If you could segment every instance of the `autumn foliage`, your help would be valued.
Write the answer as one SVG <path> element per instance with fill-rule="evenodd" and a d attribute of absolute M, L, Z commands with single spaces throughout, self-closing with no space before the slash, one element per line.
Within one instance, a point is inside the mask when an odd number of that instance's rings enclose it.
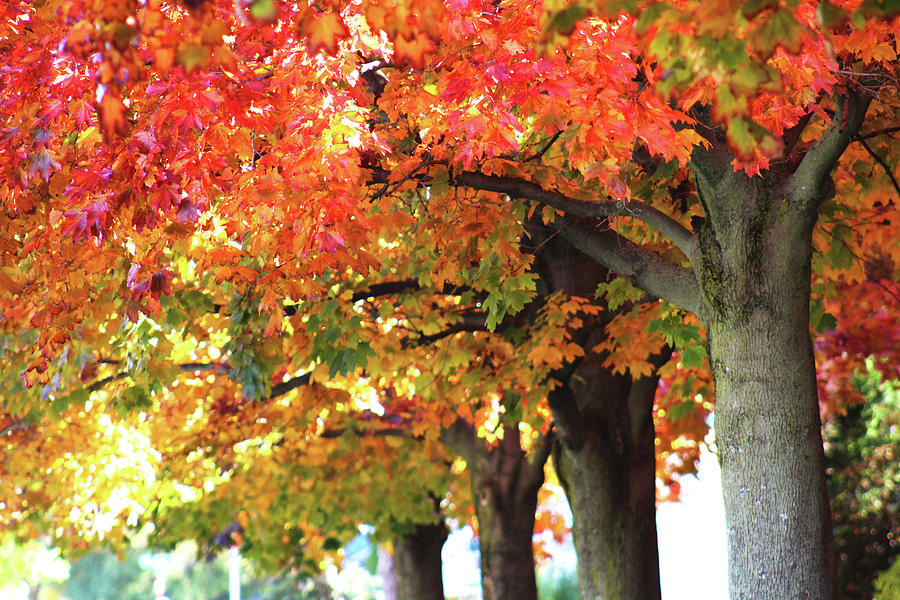
<path fill-rule="evenodd" d="M 263 561 L 317 560 L 365 521 L 396 531 L 431 517 L 436 497 L 452 515 L 471 514 L 460 465 L 440 437 L 459 417 L 476 426 L 488 447 L 511 424 L 526 451 L 539 447 L 554 427 L 547 396 L 565 369 L 593 352 L 611 372 L 638 378 L 656 373 L 650 357 L 671 346 L 654 407 L 660 494 L 677 498 L 677 476 L 692 472 L 714 404 L 706 332 L 691 296 L 658 287 L 687 276 L 697 259 L 696 240 L 710 214 L 692 160 L 715 147 L 731 154 L 728 170 L 754 177 L 794 172 L 822 138 L 843 127 L 852 98 L 865 98 L 866 118 L 829 178 L 815 230 L 811 313 L 823 414 L 836 414 L 857 398 L 848 382 L 871 354 L 885 376 L 896 376 L 898 134 L 897 10 L 877 1 L 667 2 L 421 0 L 352 2 L 11 0 L 0 4 L 0 404 L 3 410 L 2 519 L 29 533 L 48 530 L 72 545 L 99 535 L 124 538 L 130 525 L 156 520 L 161 541 L 191 535 L 213 540 L 233 521 Z M 654 256 L 639 269 L 619 259 L 593 295 L 563 294 L 541 275 L 541 235 L 567 235 L 591 218 L 588 233 L 611 240 L 626 258 Z M 589 345 L 575 334 L 588 327 L 604 332 L 599 343 Z M 397 503 L 373 509 L 367 498 L 387 496 Z M 670 279 L 646 280 L 658 268 Z M 560 521 L 542 513 L 547 528 Z"/>

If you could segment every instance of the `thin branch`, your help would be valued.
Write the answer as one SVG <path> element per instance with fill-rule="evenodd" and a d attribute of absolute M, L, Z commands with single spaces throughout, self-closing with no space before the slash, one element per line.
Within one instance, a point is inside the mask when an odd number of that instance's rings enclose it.
<path fill-rule="evenodd" d="M 88 392 L 98 391 L 110 383 L 118 380 L 123 379 L 129 375 L 127 372 L 120 372 L 113 376 L 110 376 L 96 381 L 87 387 Z"/>
<path fill-rule="evenodd" d="M 405 341 L 404 346 L 417 346 L 432 343 L 459 333 L 468 332 L 484 332 L 489 331 L 484 323 L 479 324 L 475 323 L 461 323 L 463 324 L 454 325 L 434 334 L 426 335 L 423 334 L 416 338 Z"/>
<path fill-rule="evenodd" d="M 534 154 L 526 158 L 524 162 L 529 162 L 534 160 L 538 160 L 544 156 L 558 139 L 562 135 L 563 131 L 561 130 L 555 133 L 548 141 L 543 148 Z"/>
<path fill-rule="evenodd" d="M 346 428 L 338 428 L 336 429 L 330 429 L 319 433 L 317 437 L 325 439 L 333 439 L 341 437 L 349 431 L 360 436 L 389 437 L 396 437 L 414 440 L 422 440 L 421 436 L 417 436 L 411 435 L 409 431 L 405 429 L 392 428 L 367 430 L 355 428 L 350 429 Z"/>
<path fill-rule="evenodd" d="M 3 437 L 15 430 L 23 427 L 24 420 L 21 418 L 17 418 L 8 425 L 1 430 L 0 431 L 0 437 Z"/>
<path fill-rule="evenodd" d="M 867 152 L 884 170 L 898 194 L 900 197 L 900 184 L 894 175 L 888 163 L 877 154 L 866 142 L 862 137 L 858 136 L 854 139 L 861 144 Z"/>
<path fill-rule="evenodd" d="M 295 389 L 309 384 L 310 382 L 311 373 L 307 373 L 302 375 L 294 377 L 286 381 L 272 386 L 267 401 L 283 395 Z"/>
<path fill-rule="evenodd" d="M 857 140 L 863 140 L 872 138 L 897 132 L 900 132 L 900 126 L 893 126 L 870 132 L 863 134 L 857 134 L 854 139 Z"/>
<path fill-rule="evenodd" d="M 351 304 L 359 301 L 407 292 L 418 291 L 422 289 L 417 279 L 400 280 L 384 282 L 373 284 L 360 291 L 355 292 L 350 298 Z M 461 286 L 448 283 L 445 284 L 441 290 L 435 290 L 435 293 L 441 295 L 457 295 L 472 289 L 467 286 Z M 283 306 L 285 316 L 294 316 L 300 309 L 301 304 L 294 304 Z"/>
<path fill-rule="evenodd" d="M 213 371 L 226 374 L 231 371 L 231 367 L 225 363 L 198 363 L 185 363 L 173 365 L 181 370 L 186 372 Z M 131 375 L 127 371 L 123 371 L 116 374 L 96 381 L 85 388 L 90 392 L 98 391 L 110 383 L 116 381 L 126 378 Z M 119 364 L 119 361 L 108 359 L 101 361 L 105 364 Z"/>

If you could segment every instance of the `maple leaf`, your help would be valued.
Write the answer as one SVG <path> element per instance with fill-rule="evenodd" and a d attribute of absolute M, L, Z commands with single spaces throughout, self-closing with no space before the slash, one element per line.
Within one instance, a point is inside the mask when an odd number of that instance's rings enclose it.
<path fill-rule="evenodd" d="M 105 139 L 109 142 L 116 137 L 126 135 L 128 131 L 128 126 L 125 114 L 127 110 L 121 99 L 111 90 L 107 89 L 104 94 L 97 107 L 100 117 L 100 126 L 103 132 Z"/>
<path fill-rule="evenodd" d="M 93 125 L 93 121 L 91 113 L 94 109 L 90 104 L 84 101 L 77 103 L 77 108 L 73 111 L 72 115 L 79 130 Z"/>
<path fill-rule="evenodd" d="M 339 43 L 349 32 L 341 16 L 335 12 L 327 12 L 317 13 L 312 10 L 307 10 L 297 24 L 297 31 L 298 35 L 307 39 L 306 45 L 309 52 L 313 54 L 322 51 L 332 55 L 338 53 Z"/>
<path fill-rule="evenodd" d="M 47 149 L 42 149 L 33 156 L 29 162 L 28 177 L 30 178 L 39 173 L 44 181 L 49 181 L 51 170 L 57 170 L 61 169 L 61 165 Z"/>

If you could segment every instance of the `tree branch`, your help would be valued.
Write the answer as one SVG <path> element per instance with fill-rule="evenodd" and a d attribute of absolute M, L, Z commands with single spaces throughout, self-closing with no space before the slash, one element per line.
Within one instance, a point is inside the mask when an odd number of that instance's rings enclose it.
<path fill-rule="evenodd" d="M 533 161 L 534 160 L 538 160 L 543 157 L 552 146 L 558 139 L 562 135 L 563 131 L 561 130 L 555 133 L 547 142 L 543 148 L 534 154 L 525 159 L 524 158 L 525 162 Z"/>
<path fill-rule="evenodd" d="M 825 133 L 812 145 L 791 177 L 788 186 L 791 195 L 805 207 L 814 207 L 824 200 L 821 190 L 823 182 L 836 165 L 840 157 L 862 126 L 867 109 L 872 100 L 872 96 L 863 92 L 854 92 L 837 99 L 837 107 L 832 124 Z"/>
<path fill-rule="evenodd" d="M 4 437 L 11 432 L 24 427 L 24 420 L 21 418 L 17 418 L 1 430 L 0 431 L 0 438 Z"/>
<path fill-rule="evenodd" d="M 528 459 L 527 466 L 523 475 L 524 482 L 526 489 L 535 489 L 540 487 L 544 482 L 544 467 L 552 452 L 553 445 L 556 437 L 552 429 L 538 440 L 537 447 Z"/>
<path fill-rule="evenodd" d="M 306 373 L 278 384 L 272 386 L 267 401 L 283 395 L 295 389 L 309 384 L 310 382 L 311 373 Z"/>
<path fill-rule="evenodd" d="M 574 451 L 578 450 L 583 446 L 585 439 L 584 425 L 585 421 L 579 408 L 574 394 L 568 383 L 561 383 L 548 393 L 548 403 L 551 409 L 555 428 L 557 432 L 557 436 L 566 447 Z"/>
<path fill-rule="evenodd" d="M 451 184 L 487 191 L 503 193 L 513 197 L 531 200 L 550 206 L 571 215 L 600 218 L 601 217 L 626 216 L 635 218 L 642 221 L 667 237 L 693 261 L 695 252 L 692 232 L 661 211 L 643 202 L 634 200 L 620 201 L 611 200 L 601 201 L 580 200 L 552 190 L 546 190 L 534 183 L 523 179 L 491 175 L 475 172 L 464 172 L 451 177 Z"/>
<path fill-rule="evenodd" d="M 185 363 L 173 365 L 181 370 L 187 372 L 210 371 L 210 370 L 226 374 L 231 371 L 231 367 L 225 363 L 198 363 Z M 85 388 L 90 392 L 98 391 L 110 383 L 124 378 L 129 376 L 129 372 L 123 371 L 116 374 L 96 381 Z M 104 359 L 102 364 L 119 364 L 119 361 L 111 359 Z"/>
<path fill-rule="evenodd" d="M 454 451 L 471 465 L 475 459 L 475 444 L 477 439 L 477 435 L 474 427 L 464 419 L 460 417 L 450 426 L 442 429 L 440 437 L 441 442 Z"/>
<path fill-rule="evenodd" d="M 863 134 L 857 134 L 855 137 L 856 140 L 863 140 L 872 138 L 897 132 L 900 132 L 900 126 L 893 126 L 870 132 Z"/>
<path fill-rule="evenodd" d="M 799 140 L 802 133 L 810 121 L 813 115 L 813 112 L 808 112 L 800 119 L 796 125 L 790 128 L 783 133 L 782 138 L 784 156 L 788 156 L 791 152 L 796 144 Z"/>
<path fill-rule="evenodd" d="M 354 293 L 349 300 L 353 303 L 371 298 L 375 298 L 397 294 L 409 291 L 418 291 L 422 289 L 417 279 L 400 280 L 384 282 L 373 284 L 365 288 Z M 470 291 L 470 288 L 466 286 L 461 286 L 445 283 L 444 287 L 440 290 L 435 290 L 435 294 L 452 295 L 459 294 L 466 291 Z M 283 309 L 285 316 L 294 316 L 300 309 L 301 304 L 294 304 L 292 305 L 285 305 Z"/>
<path fill-rule="evenodd" d="M 854 139 L 860 143 L 871 157 L 882 167 L 890 180 L 899 197 L 900 195 L 900 186 L 891 169 L 887 162 L 883 159 L 870 147 L 862 137 L 856 136 Z"/>
<path fill-rule="evenodd" d="M 576 247 L 584 253 L 613 271 L 632 280 L 634 284 L 657 298 L 663 299 L 691 313 L 698 314 L 701 304 L 698 284 L 691 269 L 678 266 L 608 229 L 599 229 L 596 225 L 581 219 L 570 219 L 561 229 L 561 233 Z"/>

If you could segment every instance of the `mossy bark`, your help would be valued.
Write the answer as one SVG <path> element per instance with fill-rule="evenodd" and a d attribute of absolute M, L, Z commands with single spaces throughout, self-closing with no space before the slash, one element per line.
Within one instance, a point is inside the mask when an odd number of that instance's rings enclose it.
<path fill-rule="evenodd" d="M 824 458 L 809 323 L 812 229 L 815 222 L 815 203 L 805 205 L 790 194 L 783 175 L 775 171 L 753 178 L 731 171 L 726 155 L 697 152 L 694 163 L 699 191 L 708 215 L 699 237 L 696 271 L 704 299 L 700 317 L 707 328 L 709 357 L 716 384 L 715 433 L 721 470 L 728 532 L 729 584 L 731 599 L 793 600 L 834 598 L 830 514 L 824 478 Z"/>
<path fill-rule="evenodd" d="M 633 383 L 622 377 L 618 377 L 582 403 L 581 420 L 583 430 L 577 438 L 560 435 L 554 454 L 557 471 L 566 491 L 573 516 L 573 537 L 578 559 L 578 579 L 582 598 L 612 600 L 652 600 L 660 598 L 660 590 L 656 522 L 654 432 L 651 413 L 656 377 Z"/>
<path fill-rule="evenodd" d="M 448 534 L 448 530 L 444 522 L 417 525 L 409 533 L 394 540 L 393 568 L 397 600 L 444 600 L 443 588 L 441 551 Z"/>
<path fill-rule="evenodd" d="M 550 406 L 553 412 L 557 436 L 553 454 L 557 473 L 566 491 L 573 517 L 573 539 L 576 550 L 580 594 L 584 600 L 659 600 L 660 592 L 655 495 L 655 439 L 652 410 L 658 377 L 653 376 L 634 381 L 629 377 L 615 374 L 603 364 L 604 358 L 589 351 L 606 336 L 605 326 L 610 314 L 586 320 L 583 330 L 572 333 L 581 339 L 587 354 L 578 364 L 556 375 L 561 385 L 550 393 Z M 533 227 L 532 234 L 541 248 L 536 265 L 542 276 L 541 287 L 547 292 L 562 290 L 570 294 L 591 298 L 598 284 L 608 278 L 608 272 L 559 236 L 544 236 Z M 665 362 L 671 354 L 667 352 L 653 358 L 657 367 Z"/>
<path fill-rule="evenodd" d="M 532 539 L 534 531 L 537 493 L 544 479 L 535 476 L 536 472 L 521 449 L 517 430 L 506 426 L 503 439 L 494 447 L 480 451 L 470 468 L 478 527 L 483 595 L 484 600 L 536 600 L 537 596 Z"/>

